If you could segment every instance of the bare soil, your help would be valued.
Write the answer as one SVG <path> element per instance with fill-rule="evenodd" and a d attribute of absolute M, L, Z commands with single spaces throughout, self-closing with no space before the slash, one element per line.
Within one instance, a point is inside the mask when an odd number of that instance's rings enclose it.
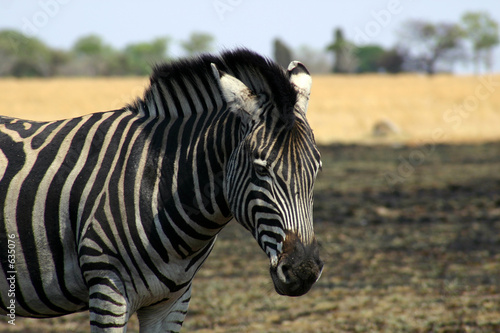
<path fill-rule="evenodd" d="M 282 297 L 275 294 L 268 272 L 268 260 L 251 236 L 236 223 L 232 223 L 221 233 L 213 252 L 196 277 L 190 309 L 184 325 L 184 332 L 441 332 L 500 332 L 500 141 L 485 144 L 408 146 L 389 146 L 333 145 L 320 147 L 323 158 L 323 170 L 318 177 L 315 194 L 316 231 L 325 265 L 323 276 L 306 296 L 295 298 Z M 17 319 L 16 326 L 7 325 L 6 320 L 0 319 L 0 332 L 89 332 L 88 315 L 83 313 L 49 320 Z M 129 326 L 129 332 L 138 332 L 137 320 L 134 316 Z"/>

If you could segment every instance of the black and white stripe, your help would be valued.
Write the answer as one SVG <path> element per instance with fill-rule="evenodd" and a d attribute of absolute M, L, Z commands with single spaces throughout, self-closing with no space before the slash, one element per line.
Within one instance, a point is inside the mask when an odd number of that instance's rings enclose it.
<path fill-rule="evenodd" d="M 321 160 L 305 115 L 311 79 L 304 66 L 294 61 L 286 72 L 270 61 L 246 50 L 237 50 L 217 56 L 208 55 L 156 67 L 143 98 L 122 109 L 52 122 L 38 122 L 0 117 L 0 244 L 7 244 L 8 235 L 16 236 L 16 316 L 49 317 L 90 309 L 92 331 L 123 332 L 131 314 L 137 311 L 143 332 L 179 332 L 189 304 L 192 279 L 212 249 L 217 234 L 233 216 L 252 233 L 271 260 L 271 273 L 277 291 L 288 296 L 306 293 L 319 276 L 322 268 L 312 227 L 312 188 Z M 6 313 L 10 298 L 7 293 L 8 261 L 2 249 L 0 276 L 0 313 Z"/>

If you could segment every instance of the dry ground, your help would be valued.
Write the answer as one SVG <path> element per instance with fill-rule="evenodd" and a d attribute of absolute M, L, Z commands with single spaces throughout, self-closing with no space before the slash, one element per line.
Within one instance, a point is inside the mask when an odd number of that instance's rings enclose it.
<path fill-rule="evenodd" d="M 280 297 L 274 292 L 268 270 L 268 260 L 251 236 L 234 222 L 223 230 L 213 252 L 194 280 L 193 296 L 184 328 L 184 332 L 338 332 L 489 333 L 500 332 L 500 172 L 500 142 L 480 145 L 438 145 L 431 147 L 406 147 L 339 145 L 321 146 L 325 168 L 318 178 L 315 203 L 316 229 L 325 266 L 323 276 L 307 295 L 297 298 Z M 0 319 L 0 332 L 46 333 L 51 332 L 88 332 L 88 313 L 44 320 L 18 318 L 15 328 Z M 408 156 L 418 149 L 432 149 L 427 158 L 399 183 L 390 185 L 385 175 L 398 169 L 398 156 Z M 137 318 L 133 316 L 129 332 L 138 332 Z"/>

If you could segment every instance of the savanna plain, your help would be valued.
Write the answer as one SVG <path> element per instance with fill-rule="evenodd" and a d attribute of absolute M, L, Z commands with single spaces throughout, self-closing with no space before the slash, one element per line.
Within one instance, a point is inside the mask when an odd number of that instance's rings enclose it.
<path fill-rule="evenodd" d="M 282 297 L 275 294 L 268 271 L 268 260 L 249 233 L 232 221 L 221 233 L 213 252 L 196 277 L 190 309 L 182 329 L 189 332 L 500 332 L 500 76 L 400 75 L 339 76 L 313 76 L 313 90 L 309 105 L 308 118 L 322 154 L 323 166 L 315 186 L 315 227 L 325 267 L 322 277 L 307 295 L 297 298 Z M 141 95 L 148 82 L 147 78 L 0 79 L 0 114 L 36 120 L 52 120 L 119 108 Z M 6 318 L 0 318 L 0 332 L 89 332 L 88 312 L 42 320 L 17 318 L 15 326 L 9 325 Z M 134 315 L 129 325 L 128 332 L 138 332 L 138 321 Z"/>

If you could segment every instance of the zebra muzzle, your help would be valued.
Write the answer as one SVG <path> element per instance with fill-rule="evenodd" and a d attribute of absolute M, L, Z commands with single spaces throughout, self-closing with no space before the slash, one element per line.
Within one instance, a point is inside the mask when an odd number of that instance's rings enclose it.
<path fill-rule="evenodd" d="M 319 279 L 323 269 L 323 263 L 319 257 L 319 253 L 318 246 L 316 241 L 309 245 L 304 245 L 297 239 L 284 248 L 289 250 L 283 252 L 276 266 L 271 266 L 270 272 L 276 292 L 281 295 L 290 296 L 299 296 L 303 295 L 309 291 L 314 283 Z"/>

